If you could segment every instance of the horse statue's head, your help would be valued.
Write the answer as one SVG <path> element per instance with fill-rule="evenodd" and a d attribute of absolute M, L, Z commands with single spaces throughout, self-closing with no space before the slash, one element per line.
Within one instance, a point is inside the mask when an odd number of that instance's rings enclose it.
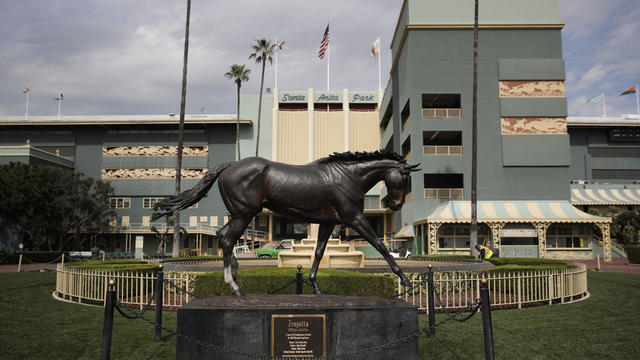
<path fill-rule="evenodd" d="M 410 173 L 414 171 L 421 171 L 417 168 L 420 164 L 410 165 L 403 161 L 399 161 L 396 166 L 391 168 L 385 173 L 384 180 L 387 190 L 387 194 L 382 200 L 386 207 L 394 211 L 398 210 L 403 206 L 407 189 L 410 179 Z"/>

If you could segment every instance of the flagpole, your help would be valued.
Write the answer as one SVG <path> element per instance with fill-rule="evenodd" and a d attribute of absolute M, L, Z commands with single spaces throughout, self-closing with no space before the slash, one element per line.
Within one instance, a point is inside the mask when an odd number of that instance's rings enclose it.
<path fill-rule="evenodd" d="M 275 40 L 276 45 L 275 52 L 275 70 L 274 68 L 275 73 L 275 77 L 274 88 L 277 89 L 278 89 L 278 56 L 279 48 L 278 37 L 276 33 Z"/>
<path fill-rule="evenodd" d="M 28 120 L 29 108 L 29 102 L 30 90 L 29 86 L 27 87 L 28 91 L 26 93 L 26 104 L 25 115 L 25 119 Z"/>
<path fill-rule="evenodd" d="M 327 91 L 331 90 L 330 89 L 330 46 L 331 48 L 330 44 L 327 44 Z"/>
<path fill-rule="evenodd" d="M 638 100 L 638 84 L 636 84 L 636 114 L 640 115 L 640 100 Z"/>
<path fill-rule="evenodd" d="M 377 50 L 378 60 L 378 66 L 379 84 L 379 91 L 381 88 L 381 58 L 380 47 L 382 47 L 378 44 L 379 45 Z"/>

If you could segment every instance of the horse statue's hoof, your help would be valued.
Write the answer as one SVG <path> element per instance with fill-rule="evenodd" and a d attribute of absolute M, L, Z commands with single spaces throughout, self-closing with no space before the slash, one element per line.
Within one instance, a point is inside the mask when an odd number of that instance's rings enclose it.
<path fill-rule="evenodd" d="M 244 294 L 242 290 L 240 289 L 236 289 L 238 290 L 234 290 L 232 293 L 233 296 L 244 296 Z"/>
<path fill-rule="evenodd" d="M 315 288 L 313 291 L 314 294 L 318 295 L 322 295 L 323 293 L 321 289 L 319 288 Z"/>

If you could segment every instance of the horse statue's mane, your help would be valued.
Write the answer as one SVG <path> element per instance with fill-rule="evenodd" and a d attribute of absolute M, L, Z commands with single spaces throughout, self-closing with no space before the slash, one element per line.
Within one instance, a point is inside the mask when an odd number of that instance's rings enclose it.
<path fill-rule="evenodd" d="M 373 152 L 353 152 L 349 151 L 340 153 L 335 152 L 327 157 L 322 158 L 317 161 L 322 164 L 337 162 L 367 161 L 380 160 L 388 159 L 402 162 L 406 162 L 402 157 L 394 152 L 390 152 L 386 151 L 377 150 Z"/>

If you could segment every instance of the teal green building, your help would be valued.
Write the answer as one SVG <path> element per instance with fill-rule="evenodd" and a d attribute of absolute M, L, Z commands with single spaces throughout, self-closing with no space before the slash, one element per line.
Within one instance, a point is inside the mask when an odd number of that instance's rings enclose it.
<path fill-rule="evenodd" d="M 480 2 L 479 12 L 478 109 L 478 169 L 477 178 L 479 241 L 500 250 L 503 256 L 518 256 L 556 258 L 592 258 L 594 253 L 592 242 L 594 231 L 603 233 L 605 258 L 611 258 L 608 246 L 609 220 L 584 213 L 570 204 L 569 173 L 571 162 L 570 140 L 567 128 L 567 103 L 564 90 L 565 66 L 562 55 L 561 28 L 558 1 L 493 0 Z M 408 162 L 421 164 L 422 172 L 413 174 L 407 203 L 396 216 L 396 223 L 403 224 L 397 235 L 415 238 L 407 246 L 417 253 L 468 253 L 471 191 L 471 172 L 474 0 L 405 0 L 403 4 L 392 41 L 392 69 L 380 110 L 381 147 L 403 154 Z"/>

